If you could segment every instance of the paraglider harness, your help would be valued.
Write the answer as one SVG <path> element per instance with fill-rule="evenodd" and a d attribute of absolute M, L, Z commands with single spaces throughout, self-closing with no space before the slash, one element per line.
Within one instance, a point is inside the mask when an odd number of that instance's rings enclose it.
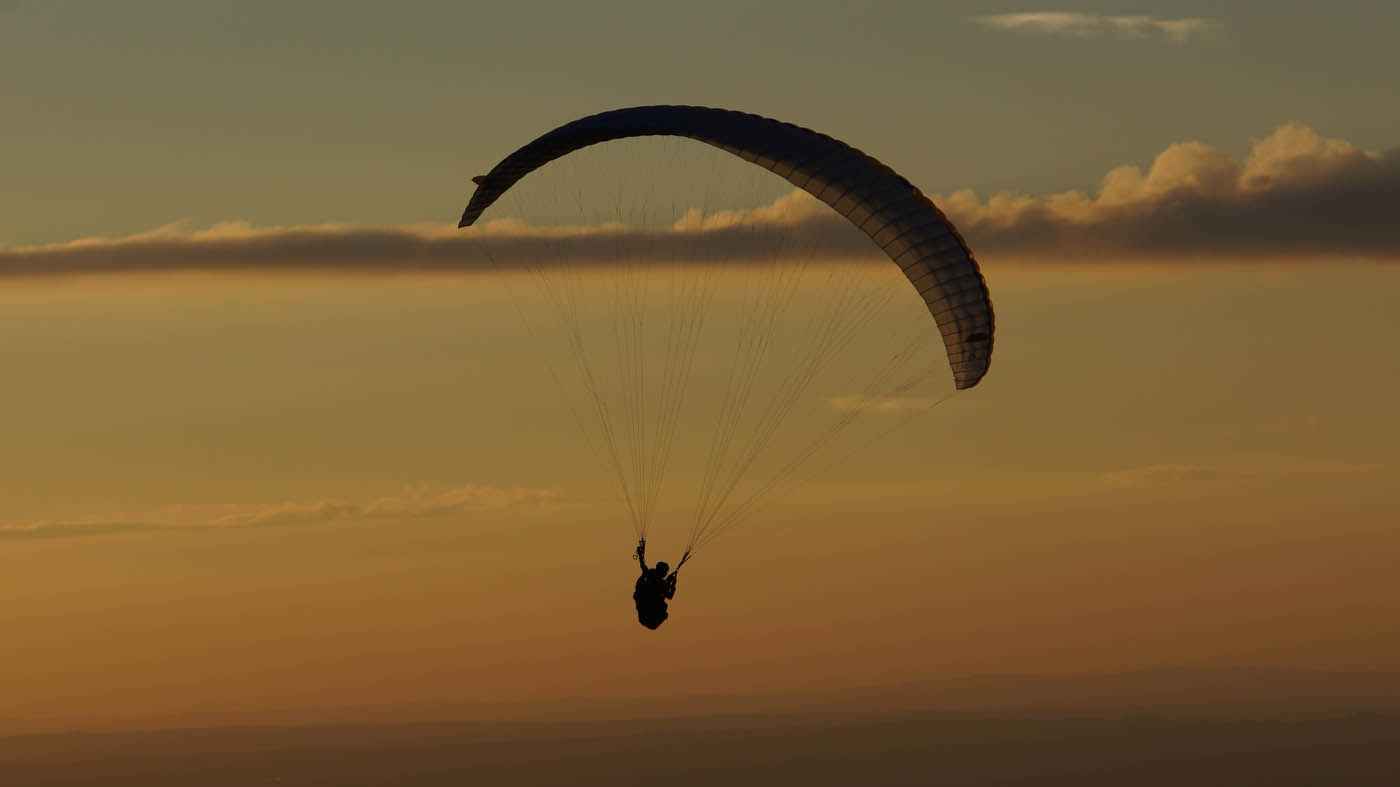
<path fill-rule="evenodd" d="M 633 596 L 637 611 L 639 621 L 644 627 L 655 630 L 668 618 L 667 601 L 674 595 L 676 578 L 681 567 L 691 557 L 688 549 L 674 570 L 664 577 L 656 576 L 654 569 L 648 569 L 645 560 L 645 538 L 640 541 L 632 557 L 640 563 L 642 574 L 637 581 Z"/>

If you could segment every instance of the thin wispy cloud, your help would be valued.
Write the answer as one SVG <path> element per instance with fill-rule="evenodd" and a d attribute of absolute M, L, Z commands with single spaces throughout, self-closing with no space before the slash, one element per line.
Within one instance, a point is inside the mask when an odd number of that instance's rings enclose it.
<path fill-rule="evenodd" d="M 1108 488 L 1131 489 L 1171 484 L 1239 481 L 1261 475 L 1257 468 L 1212 465 L 1178 464 L 1167 463 L 1106 472 L 1095 479 L 1096 485 Z"/>
<path fill-rule="evenodd" d="M 555 495 L 548 490 L 508 489 L 478 485 L 466 485 L 441 492 L 432 492 L 425 488 L 409 489 L 400 494 L 359 502 L 337 499 L 284 502 L 266 505 L 169 506 L 140 517 L 90 517 L 64 520 L 58 519 L 0 524 L 0 540 L 52 539 L 139 533 L 210 533 L 241 529 L 284 527 L 322 523 L 367 521 L 371 520 L 459 516 L 475 512 L 514 510 L 543 510 L 554 504 Z"/>
<path fill-rule="evenodd" d="M 1133 41 L 1164 41 L 1179 45 L 1207 39 L 1217 34 L 1222 25 L 1211 19 L 1195 17 L 1163 19 L 1147 15 L 1105 15 L 1077 12 L 1022 12 L 975 16 L 970 18 L 974 23 L 996 30 L 1025 34 L 1084 39 L 1105 38 Z"/>
<path fill-rule="evenodd" d="M 938 404 L 940 400 L 934 397 L 906 396 L 843 395 L 827 397 L 823 400 L 828 407 L 838 412 L 888 414 L 901 413 L 928 409 Z"/>
<path fill-rule="evenodd" d="M 1238 483 L 1256 479 L 1278 478 L 1305 475 L 1369 475 L 1394 476 L 1400 473 L 1400 465 L 1369 461 L 1307 459 L 1276 456 L 1245 456 L 1233 461 L 1222 463 L 1165 463 L 1134 467 L 1106 472 L 1094 478 L 1094 485 L 1111 489 L 1138 489 L 1186 484 L 1217 483 Z"/>
<path fill-rule="evenodd" d="M 1199 141 L 1175 142 L 1157 155 L 1148 168 L 1125 164 L 1106 173 L 1095 192 L 1071 191 L 1040 195 L 1002 193 L 983 199 L 970 189 L 932 196 L 984 263 L 1093 263 L 1287 260 L 1321 262 L 1347 258 L 1400 262 L 1400 149 L 1377 154 L 1344 140 L 1325 138 L 1302 124 L 1289 122 L 1255 143 L 1242 159 Z M 196 230 L 177 224 L 123 238 L 91 238 L 65 243 L 0 250 L 0 279 L 142 273 L 462 274 L 567 264 L 605 267 L 623 260 L 663 259 L 722 265 L 748 265 L 798 257 L 812 262 L 885 261 L 868 238 L 832 210 L 803 191 L 795 191 L 768 205 L 747 211 L 687 212 L 671 226 L 639 228 L 620 225 L 539 228 L 506 216 L 463 231 L 447 223 L 394 226 L 326 225 L 260 228 L 236 221 Z"/>

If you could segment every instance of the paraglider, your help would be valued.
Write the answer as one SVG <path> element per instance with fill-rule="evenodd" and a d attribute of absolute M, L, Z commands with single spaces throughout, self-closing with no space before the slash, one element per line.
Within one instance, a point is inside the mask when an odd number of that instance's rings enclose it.
<path fill-rule="evenodd" d="M 660 561 L 652 568 L 647 567 L 645 555 L 646 543 L 644 539 L 639 542 L 635 555 L 640 565 L 641 573 L 635 584 L 633 598 L 637 610 L 639 622 L 648 629 L 656 630 L 668 617 L 667 602 L 675 597 L 678 568 L 673 573 L 666 562 Z"/>
<path fill-rule="evenodd" d="M 932 201 L 906 179 L 872 157 L 836 139 L 799 126 L 744 112 L 693 106 L 644 106 L 597 113 L 560 126 L 511 153 L 484 175 L 472 178 L 476 186 L 458 226 L 469 227 L 524 177 L 555 160 L 600 143 L 639 137 L 683 137 L 712 146 L 766 169 L 834 209 L 873 241 L 907 278 L 936 324 L 957 391 L 975 387 L 988 372 L 993 348 L 994 316 L 986 283 L 964 239 Z M 670 446 L 679 394 L 662 392 L 660 406 L 650 405 L 643 375 L 635 372 L 623 382 L 633 386 L 611 402 L 599 391 L 598 376 L 579 336 L 574 300 L 560 299 L 566 318 L 575 322 L 567 331 L 590 397 L 587 407 L 598 420 L 607 454 L 640 540 L 635 556 L 643 569 L 633 592 L 640 623 L 654 630 L 668 617 L 667 604 L 675 595 L 676 576 L 664 562 L 648 569 L 644 559 L 645 539 Z M 739 517 L 773 484 L 762 485 L 752 497 L 735 505 L 731 493 L 823 360 L 824 344 L 794 378 L 798 383 L 783 389 L 750 444 L 734 451 L 730 441 L 744 403 L 724 404 L 703 488 L 681 563 Z M 763 366 L 762 348 L 747 356 L 743 337 L 736 361 L 738 384 L 730 387 L 748 395 L 744 375 Z M 671 351 L 691 347 L 689 315 L 672 317 Z M 690 368 L 667 355 L 662 380 L 681 387 Z M 634 335 L 619 333 L 633 353 L 644 343 Z M 786 475 L 810 450 L 780 468 L 776 478 Z M 734 471 L 722 478 L 714 464 L 729 461 Z M 632 443 L 614 438 L 619 429 L 628 430 Z M 761 331 L 768 323 L 754 320 L 752 330 Z M 838 419 L 837 429 L 853 420 L 852 416 Z M 655 428 L 646 425 L 647 418 L 658 418 Z M 635 319 L 638 334 L 644 321 Z"/>

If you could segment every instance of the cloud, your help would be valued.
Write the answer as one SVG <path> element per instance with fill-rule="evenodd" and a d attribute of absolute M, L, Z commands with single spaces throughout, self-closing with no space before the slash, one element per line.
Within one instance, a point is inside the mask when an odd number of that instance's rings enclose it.
<path fill-rule="evenodd" d="M 853 412 L 887 414 L 907 412 L 915 410 L 925 410 L 937 405 L 941 400 L 934 397 L 902 396 L 844 395 L 827 397 L 824 400 L 828 407 L 839 412 Z"/>
<path fill-rule="evenodd" d="M 255 228 L 245 222 L 225 222 L 206 229 L 188 230 L 181 222 L 124 238 L 88 238 L 66 243 L 0 250 L 0 276 L 97 275 L 111 273 L 306 271 L 332 270 L 383 273 L 468 269 L 488 264 L 488 260 L 469 253 L 469 237 L 446 226 L 417 225 L 393 227 L 367 227 L 333 224 L 308 226 Z"/>
<path fill-rule="evenodd" d="M 982 201 L 970 190 L 935 198 L 981 256 L 987 251 L 1041 258 L 1088 261 L 1110 259 L 1253 259 L 1266 258 L 1317 259 L 1347 257 L 1398 260 L 1400 255 L 1400 155 L 1400 148 L 1382 154 L 1365 151 L 1341 139 L 1326 139 L 1301 124 L 1289 122 L 1255 143 L 1243 161 L 1199 141 L 1178 142 L 1158 154 L 1146 173 L 1134 165 L 1111 169 L 1093 196 L 1077 191 L 1038 196 L 1004 193 Z"/>
<path fill-rule="evenodd" d="M 1095 193 L 1071 191 L 1045 195 L 1002 193 L 983 200 L 970 189 L 933 197 L 983 261 L 1106 263 L 1146 261 L 1332 260 L 1346 257 L 1400 262 L 1400 148 L 1377 154 L 1343 140 L 1324 138 L 1303 124 L 1289 122 L 1257 141 L 1243 160 L 1198 141 L 1175 142 L 1160 153 L 1146 170 L 1128 164 L 1107 172 Z M 175 224 L 119 239 L 93 238 L 42 246 L 0 249 L 0 278 L 179 272 L 281 272 L 373 274 L 456 273 L 549 266 L 566 259 L 573 265 L 609 266 L 621 259 L 673 259 L 709 264 L 751 264 L 796 257 L 818 263 L 882 259 L 868 238 L 804 191 L 796 191 L 753 210 L 706 213 L 692 208 L 671 226 L 631 227 L 620 224 L 541 228 L 504 217 L 464 231 L 444 223 L 381 227 L 334 224 L 256 228 L 244 222 L 229 222 L 198 230 Z"/>
<path fill-rule="evenodd" d="M 1181 464 L 1159 464 L 1102 473 L 1096 480 L 1097 485 L 1110 488 L 1123 489 L 1194 482 L 1209 482 L 1236 481 L 1259 475 L 1258 470 L 1245 468 Z"/>
<path fill-rule="evenodd" d="M 1024 12 L 976 16 L 969 19 L 973 22 L 996 30 L 1039 35 L 1047 35 L 1072 38 L 1113 38 L 1123 40 L 1164 40 L 1179 45 L 1213 36 L 1221 28 L 1218 22 L 1203 18 L 1160 19 L 1144 15 L 1104 15 L 1075 12 Z"/>
<path fill-rule="evenodd" d="M 20 523 L 0 524 L 0 540 L 35 540 L 136 533 L 203 533 L 256 528 L 280 527 L 333 522 L 351 522 L 390 518 L 422 518 L 459 515 L 479 511 L 498 511 L 510 509 L 545 509 L 554 503 L 554 493 L 545 490 L 509 489 L 477 485 L 468 485 L 432 494 L 426 488 L 408 489 L 401 494 L 358 503 L 339 499 L 290 502 L 259 506 L 228 505 L 218 506 L 170 506 L 143 517 L 129 518 L 107 518 L 95 517 L 67 520 L 39 520 Z"/>
<path fill-rule="evenodd" d="M 1269 477 L 1285 477 L 1303 475 L 1394 475 L 1400 472 L 1400 466 L 1386 463 L 1366 461 L 1302 459 L 1264 455 L 1242 457 L 1235 462 L 1222 464 L 1189 464 L 1167 463 L 1115 470 L 1101 474 L 1094 479 L 1094 485 L 1112 489 L 1131 489 L 1186 484 L 1236 482 Z"/>
<path fill-rule="evenodd" d="M 566 258 L 572 266 L 609 266 L 621 259 L 662 258 L 709 264 L 746 264 L 799 254 L 805 259 L 833 261 L 872 256 L 869 240 L 805 192 L 796 192 L 755 210 L 704 214 L 692 209 L 672 226 L 641 228 L 615 224 L 537 228 L 508 217 L 465 230 L 449 225 L 358 226 L 337 224 L 256 228 L 244 222 L 228 222 L 193 231 L 178 223 L 123 238 L 88 238 L 60 244 L 0 249 L 0 278 L 106 275 L 117 273 L 337 273 L 384 274 L 466 273 L 553 265 Z"/>

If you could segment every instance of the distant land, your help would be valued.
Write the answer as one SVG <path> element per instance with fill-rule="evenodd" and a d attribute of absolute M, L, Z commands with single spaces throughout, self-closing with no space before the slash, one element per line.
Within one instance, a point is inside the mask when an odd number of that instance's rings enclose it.
<path fill-rule="evenodd" d="M 1377 787 L 1400 784 L 1400 717 L 1365 715 L 1326 720 L 1288 721 L 1169 720 L 1165 719 L 948 720 L 892 714 L 809 714 L 561 723 L 465 723 L 222 728 L 160 732 L 18 736 L 0 740 L 0 783 L 10 787 L 105 787 L 293 785 L 440 787 L 459 785 L 524 787 L 659 784 L 668 787 L 799 785 L 805 787 L 864 785 L 1147 787 Z"/>
<path fill-rule="evenodd" d="M 444 722 L 515 722 L 544 723 L 687 717 L 821 713 L 876 713 L 916 711 L 943 718 L 972 719 L 1010 719 L 1109 718 L 1147 716 L 1176 719 L 1267 720 L 1321 719 L 1358 714 L 1400 714 L 1400 671 L 1354 672 L 1257 669 L 1163 669 L 1080 676 L 987 675 L 792 693 L 718 695 L 704 694 L 612 699 L 581 698 L 526 702 L 447 701 L 245 712 L 204 712 L 162 716 L 25 719 L 0 719 L 0 735 L 53 732 L 108 732 L 267 725 L 394 724 Z"/>
<path fill-rule="evenodd" d="M 657 782 L 669 787 L 766 785 L 1068 785 L 1116 787 L 1351 785 L 1370 787 L 1400 783 L 1400 673 L 1241 669 L 1237 670 L 1157 670 L 1082 677 L 986 676 L 787 694 L 571 700 L 509 703 L 449 702 L 245 713 L 208 713 L 146 718 L 12 720 L 0 742 L 0 784 L 18 787 L 283 784 L 444 786 L 449 785 L 612 785 Z"/>

